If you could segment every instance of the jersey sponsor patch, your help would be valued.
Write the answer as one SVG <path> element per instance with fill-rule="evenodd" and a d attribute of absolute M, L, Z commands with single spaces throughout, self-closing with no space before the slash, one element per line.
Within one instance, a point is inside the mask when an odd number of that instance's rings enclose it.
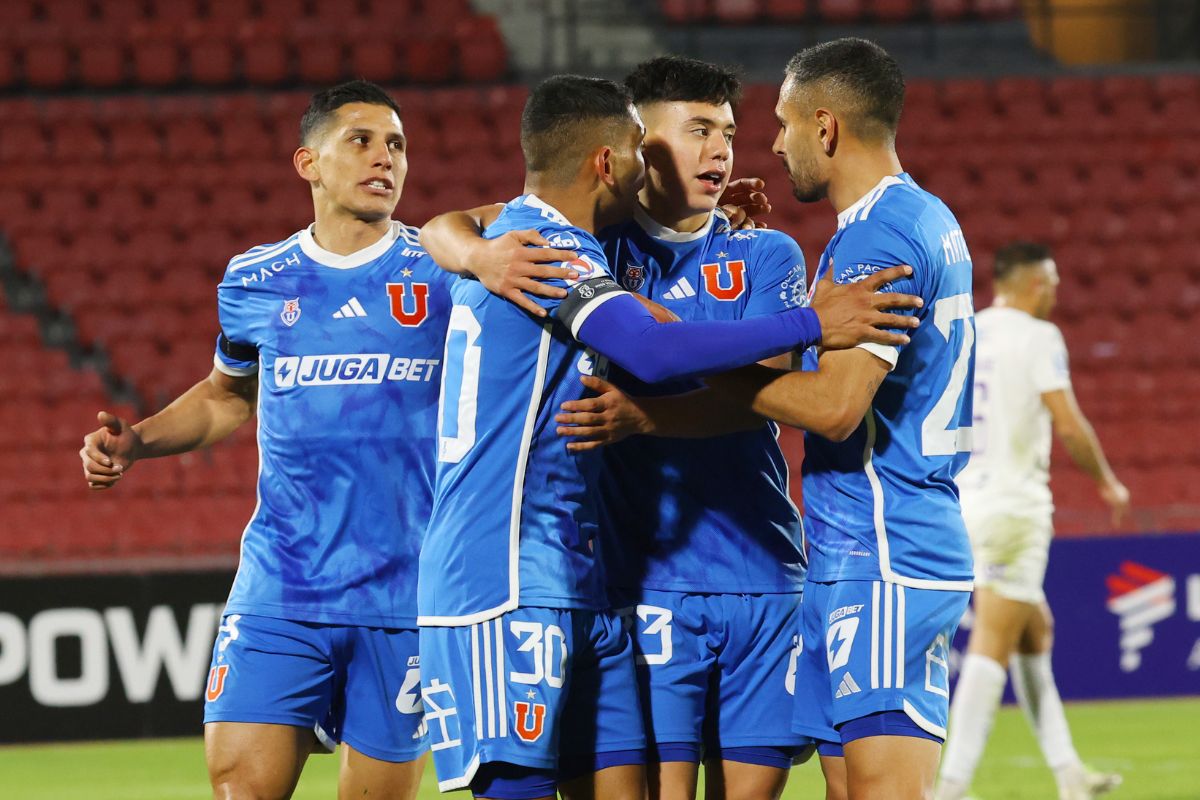
<path fill-rule="evenodd" d="M 436 374 L 436 369 L 441 359 L 413 358 L 388 354 L 375 353 L 371 354 L 333 354 L 278 357 L 274 364 L 274 374 L 277 388 L 289 388 L 295 386 L 331 386 L 357 384 L 380 384 L 386 381 L 430 382 Z"/>

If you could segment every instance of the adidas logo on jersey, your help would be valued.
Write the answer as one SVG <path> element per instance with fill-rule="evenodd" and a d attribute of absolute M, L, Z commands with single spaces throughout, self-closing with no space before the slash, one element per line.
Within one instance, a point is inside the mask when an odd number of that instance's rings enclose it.
<path fill-rule="evenodd" d="M 861 690 L 849 672 L 844 674 L 834 698 L 839 699 L 861 691 Z"/>
<path fill-rule="evenodd" d="M 366 317 L 367 313 L 365 309 L 361 304 L 357 297 L 351 297 L 340 309 L 332 314 L 332 318 L 337 319 Z"/>
<path fill-rule="evenodd" d="M 674 300 L 679 300 L 695 296 L 696 291 L 686 277 L 684 277 L 674 284 L 670 290 L 663 295 L 663 299 Z"/>

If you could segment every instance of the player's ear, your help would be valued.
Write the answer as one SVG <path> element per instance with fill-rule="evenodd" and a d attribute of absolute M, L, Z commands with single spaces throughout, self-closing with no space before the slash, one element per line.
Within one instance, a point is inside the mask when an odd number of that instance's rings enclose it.
<path fill-rule="evenodd" d="M 833 154 L 836 149 L 839 130 L 839 123 L 837 118 L 829 109 L 819 108 L 815 113 L 818 129 L 818 137 L 827 156 Z"/>
<path fill-rule="evenodd" d="M 598 148 L 594 153 L 592 159 L 592 166 L 598 179 L 606 185 L 613 185 L 615 182 L 615 172 L 613 160 L 613 149 L 606 145 Z"/>
<path fill-rule="evenodd" d="M 313 183 L 319 181 L 319 171 L 316 166 L 317 154 L 312 148 L 302 146 L 295 151 L 293 158 L 294 167 L 301 178 L 308 182 Z"/>

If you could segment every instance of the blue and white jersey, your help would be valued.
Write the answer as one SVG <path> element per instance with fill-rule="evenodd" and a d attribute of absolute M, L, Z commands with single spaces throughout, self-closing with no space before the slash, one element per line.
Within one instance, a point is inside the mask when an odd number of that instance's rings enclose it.
<path fill-rule="evenodd" d="M 778 427 L 772 422 L 756 430 L 702 439 L 677 439 L 637 436 L 603 449 L 605 467 L 601 476 L 603 535 L 601 539 L 608 583 L 617 590 L 638 588 L 707 593 L 763 593 L 799 591 L 803 583 L 806 561 L 800 517 L 788 494 L 788 467 L 777 441 Z M 600 232 L 612 270 L 621 285 L 664 305 L 684 320 L 732 320 L 772 314 L 807 303 L 804 258 L 799 246 L 788 236 L 773 230 L 734 231 L 719 211 L 696 233 L 680 233 L 660 226 L 639 209 L 634 221 Z M 634 395 L 670 395 L 693 387 L 678 383 L 647 386 L 614 366 L 609 378 Z"/>
<path fill-rule="evenodd" d="M 225 343 L 219 340 L 215 364 L 228 375 L 259 375 L 258 410 L 259 477 L 257 506 L 242 538 L 241 561 L 225 613 L 252 614 L 312 622 L 387 627 L 413 627 L 416 623 L 416 558 L 431 508 L 437 401 L 449 307 L 448 278 L 419 247 L 416 229 L 394 221 L 388 234 L 367 248 L 343 257 L 320 248 L 308 228 L 279 243 L 255 248 L 231 260 L 218 292 L 219 315 Z"/>
<path fill-rule="evenodd" d="M 904 348 L 861 345 L 893 367 L 877 391 L 863 422 L 848 440 L 838 443 L 807 433 L 803 473 L 807 532 L 811 546 L 809 579 L 816 581 L 881 579 L 916 588 L 970 590 L 973 578 L 971 552 L 960 510 L 955 477 L 966 464 L 971 447 L 972 394 L 975 333 L 972 297 L 972 261 L 957 220 L 941 200 L 920 188 L 907 174 L 885 177 L 872 191 L 839 215 L 839 227 L 820 259 L 818 281 L 831 268 L 835 282 L 853 282 L 888 266 L 912 265 L 913 275 L 890 284 L 885 290 L 919 295 L 925 304 L 916 312 L 922 323 Z M 805 355 L 807 366 L 815 367 L 813 352 Z"/>
<path fill-rule="evenodd" d="M 419 604 L 421 626 L 463 626 L 490 619 L 518 607 L 601 609 L 607 606 L 596 552 L 598 524 L 594 489 L 601 458 L 597 452 L 571 454 L 556 433 L 555 415 L 564 401 L 578 399 L 588 393 L 579 376 L 602 370 L 604 363 L 574 339 L 585 318 L 602 303 L 625 293 L 614 291 L 600 245 L 592 235 L 571 225 L 558 211 L 531 194 L 510 201 L 483 236 L 494 239 L 509 231 L 536 229 L 555 247 L 574 250 L 580 257 L 571 264 L 581 275 L 568 299 L 534 298 L 552 313 L 540 320 L 503 299 L 492 295 L 478 281 L 463 279 L 452 285 L 453 307 L 448 328 L 438 427 L 438 459 L 432 516 L 420 556 Z"/>

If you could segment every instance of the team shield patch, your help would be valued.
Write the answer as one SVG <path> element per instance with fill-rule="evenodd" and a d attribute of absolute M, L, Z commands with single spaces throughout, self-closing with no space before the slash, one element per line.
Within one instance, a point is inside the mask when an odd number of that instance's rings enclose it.
<path fill-rule="evenodd" d="M 280 317 L 284 324 L 291 328 L 298 320 L 301 314 L 299 302 L 299 297 L 285 300 Z"/>
<path fill-rule="evenodd" d="M 627 265 L 621 280 L 622 285 L 629 291 L 637 291 L 644 284 L 645 278 L 645 270 L 644 266 L 636 265 Z"/>
<path fill-rule="evenodd" d="M 387 290 L 390 301 L 391 314 L 398 323 L 406 327 L 416 327 L 421 325 L 425 320 L 428 314 L 429 283 L 387 283 Z"/>
<path fill-rule="evenodd" d="M 515 733 L 522 741 L 535 742 L 539 740 L 543 734 L 544 730 L 546 710 L 546 705 L 541 703 L 533 703 L 522 701 L 515 701 L 514 706 L 515 721 L 514 728 Z"/>
<path fill-rule="evenodd" d="M 732 301 L 738 299 L 746 291 L 745 264 L 743 260 L 733 260 L 720 263 L 702 264 L 701 269 L 707 293 L 719 301 Z"/>

